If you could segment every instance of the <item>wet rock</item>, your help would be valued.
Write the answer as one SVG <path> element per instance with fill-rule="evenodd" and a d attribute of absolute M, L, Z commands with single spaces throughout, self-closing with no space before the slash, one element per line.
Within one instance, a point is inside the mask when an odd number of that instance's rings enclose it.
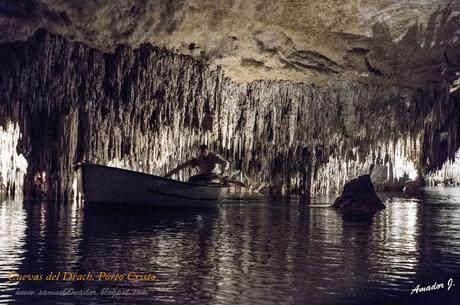
<path fill-rule="evenodd" d="M 384 165 L 380 163 L 375 165 L 370 175 L 373 184 L 376 191 L 383 192 L 402 192 L 406 181 L 409 180 L 408 176 L 398 177 L 394 177 L 393 170 L 395 166 L 391 163 Z"/>
<path fill-rule="evenodd" d="M 404 185 L 403 192 L 407 195 L 413 196 L 414 195 L 418 195 L 422 193 L 422 184 L 420 180 L 408 180 Z"/>
<path fill-rule="evenodd" d="M 332 207 L 340 209 L 344 213 L 357 216 L 362 215 L 371 215 L 381 209 L 385 208 L 384 204 L 381 201 L 376 194 L 369 175 L 363 175 L 346 183 L 343 189 L 342 195 L 336 199 Z"/>
<path fill-rule="evenodd" d="M 399 179 L 401 180 L 388 181 L 381 184 L 375 187 L 376 191 L 381 192 L 402 192 L 404 187 L 405 181 L 404 179 Z"/>
<path fill-rule="evenodd" d="M 382 185 L 389 182 L 389 181 L 393 180 L 392 167 L 386 164 L 378 163 L 373 165 L 370 175 L 371 180 L 376 188 L 380 185 Z"/>

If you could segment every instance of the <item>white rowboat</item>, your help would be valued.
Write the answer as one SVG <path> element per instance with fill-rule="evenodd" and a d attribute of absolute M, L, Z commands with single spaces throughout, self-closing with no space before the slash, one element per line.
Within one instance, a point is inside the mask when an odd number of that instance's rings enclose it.
<path fill-rule="evenodd" d="M 77 167 L 77 190 L 85 202 L 85 207 L 120 206 L 128 207 L 141 206 L 186 207 L 205 207 L 217 205 L 222 197 L 227 194 L 229 189 L 228 185 L 218 184 L 211 184 L 205 185 L 179 181 L 163 177 L 113 167 L 98 165 L 90 163 L 80 163 Z"/>

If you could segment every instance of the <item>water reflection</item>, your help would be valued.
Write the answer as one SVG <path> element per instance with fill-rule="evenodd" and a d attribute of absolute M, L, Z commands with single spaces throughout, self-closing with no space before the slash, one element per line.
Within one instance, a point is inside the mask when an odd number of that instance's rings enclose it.
<path fill-rule="evenodd" d="M 460 205 L 460 192 L 452 190 L 428 189 L 421 198 L 409 199 L 391 194 L 383 195 L 388 207 L 369 221 L 346 221 L 334 210 L 327 207 L 331 199 L 315 198 L 309 206 L 284 198 L 262 198 L 248 202 L 242 201 L 211 210 L 182 210 L 135 212 L 86 212 L 76 205 L 20 204 L 12 202 L 3 202 L 0 207 L 0 234 L 1 302 L 13 301 L 17 303 L 64 304 L 86 303 L 111 304 L 115 301 L 111 297 L 36 298 L 13 295 L 18 289 L 107 288 L 147 288 L 150 294 L 132 299 L 128 297 L 116 300 L 121 303 L 149 304 L 153 303 L 202 304 L 369 304 L 378 299 L 384 304 L 415 303 L 425 304 L 425 300 L 435 303 L 450 304 L 459 296 L 458 289 L 448 293 L 434 292 L 420 296 L 409 296 L 415 285 L 446 281 L 452 277 L 460 282 Z M 25 273 L 58 271 L 124 273 L 131 272 L 154 272 L 157 276 L 156 282 L 8 282 L 5 277 L 7 271 Z"/>
<path fill-rule="evenodd" d="M 17 272 L 19 269 L 24 258 L 24 249 L 26 225 L 26 216 L 25 212 L 22 208 L 22 204 L 14 201 L 5 201 L 0 204 L 0 292 L 0 302 L 3 303 L 12 300 L 12 295 L 16 287 L 17 283 L 8 281 L 8 274 L 11 272 Z"/>

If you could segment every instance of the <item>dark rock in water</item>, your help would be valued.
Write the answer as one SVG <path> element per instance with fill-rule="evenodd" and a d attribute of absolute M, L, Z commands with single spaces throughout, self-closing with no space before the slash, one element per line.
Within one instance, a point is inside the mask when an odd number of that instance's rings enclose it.
<path fill-rule="evenodd" d="M 403 191 L 406 195 L 418 195 L 422 193 L 422 189 L 421 188 L 422 184 L 420 180 L 410 180 L 406 182 L 404 186 Z"/>
<path fill-rule="evenodd" d="M 345 213 L 355 215 L 367 215 L 372 214 L 386 207 L 381 201 L 376 194 L 369 175 L 363 175 L 346 183 L 343 189 L 342 195 L 336 199 L 332 207 L 339 209 Z"/>

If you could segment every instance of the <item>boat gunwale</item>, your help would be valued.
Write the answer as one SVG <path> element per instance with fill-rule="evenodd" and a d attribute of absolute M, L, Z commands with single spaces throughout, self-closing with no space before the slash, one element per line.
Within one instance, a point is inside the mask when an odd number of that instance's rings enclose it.
<path fill-rule="evenodd" d="M 151 190 L 147 190 L 147 192 L 152 193 L 158 194 L 166 196 L 174 197 L 184 199 L 195 201 L 208 201 L 213 202 L 219 200 L 215 198 L 196 198 L 188 196 L 180 195 L 169 193 L 159 191 Z"/>
<path fill-rule="evenodd" d="M 75 169 L 79 169 L 77 168 L 87 166 L 101 167 L 116 170 L 147 176 L 174 183 L 189 185 L 196 187 L 211 188 L 227 188 L 231 186 L 225 185 L 220 185 L 216 184 L 206 185 L 189 182 L 176 180 L 174 179 L 164 177 L 146 173 L 115 167 L 104 165 L 97 164 L 86 162 L 80 162 L 76 165 Z"/>

